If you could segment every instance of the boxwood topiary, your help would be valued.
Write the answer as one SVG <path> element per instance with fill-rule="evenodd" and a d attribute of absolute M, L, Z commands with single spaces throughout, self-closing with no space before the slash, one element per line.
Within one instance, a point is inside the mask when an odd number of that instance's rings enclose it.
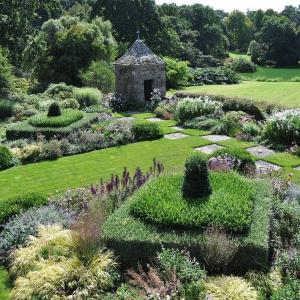
<path fill-rule="evenodd" d="M 59 104 L 58 104 L 55 102 L 53 102 L 50 106 L 48 110 L 48 117 L 53 117 L 62 115 L 61 114 L 61 112 Z"/>
<path fill-rule="evenodd" d="M 12 162 L 13 157 L 11 153 L 8 148 L 4 146 L 0 146 L 0 170 L 3 170 L 8 168 L 12 166 L 13 163 Z"/>
<path fill-rule="evenodd" d="M 138 121 L 134 123 L 132 128 L 132 132 L 136 141 L 151 140 L 157 139 L 162 137 L 162 134 L 160 128 L 156 123 L 145 121 Z"/>
<path fill-rule="evenodd" d="M 212 191 L 208 175 L 208 170 L 206 157 L 199 153 L 193 153 L 187 159 L 185 165 L 185 171 L 184 180 L 182 188 L 183 196 L 187 198 L 204 198 L 210 195 Z"/>

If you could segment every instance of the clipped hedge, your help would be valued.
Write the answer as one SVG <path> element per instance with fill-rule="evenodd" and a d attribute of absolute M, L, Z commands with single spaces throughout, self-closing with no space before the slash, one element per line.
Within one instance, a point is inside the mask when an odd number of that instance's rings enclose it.
<path fill-rule="evenodd" d="M 47 198 L 45 195 L 38 193 L 24 193 L 26 194 L 19 195 L 12 198 L 1 200 L 0 201 L 0 224 L 5 222 L 9 220 L 9 218 L 33 207 L 36 207 L 44 205 L 48 202 Z"/>
<path fill-rule="evenodd" d="M 190 98 L 209 97 L 212 101 L 221 102 L 222 104 L 222 108 L 224 112 L 233 111 L 242 111 L 250 115 L 254 116 L 256 120 L 265 120 L 265 114 L 264 112 L 271 109 L 269 105 L 265 103 L 256 103 L 250 100 L 245 98 L 235 97 L 228 97 L 220 95 L 210 95 L 199 93 L 176 93 L 174 96 L 177 98 L 184 98 L 188 97 Z"/>
<path fill-rule="evenodd" d="M 103 227 L 104 237 L 106 240 L 108 247 L 113 249 L 119 260 L 125 267 L 131 267 L 139 262 L 146 262 L 155 256 L 157 252 L 161 250 L 162 245 L 166 248 L 170 248 L 187 249 L 200 263 L 204 263 L 201 251 L 201 245 L 203 241 L 203 236 L 199 230 L 183 230 L 172 228 L 167 228 L 163 229 L 158 226 L 148 224 L 130 214 L 130 207 L 133 200 L 128 200 L 113 214 L 108 218 Z M 245 235 L 236 237 L 236 241 L 240 243 L 238 251 L 232 260 L 228 268 L 228 273 L 239 274 L 243 274 L 250 270 L 266 270 L 269 266 L 269 241 L 270 219 L 272 200 L 272 190 L 270 185 L 264 181 L 257 181 L 256 186 L 255 205 L 249 232 Z"/>
<path fill-rule="evenodd" d="M 48 139 L 54 136 L 66 136 L 75 131 L 82 128 L 88 128 L 92 122 L 96 120 L 97 113 L 84 113 L 83 118 L 64 127 L 36 127 L 30 124 L 28 120 L 21 122 L 17 123 L 6 130 L 6 138 L 9 140 L 27 138 L 35 138 L 41 134 Z"/>
<path fill-rule="evenodd" d="M 81 111 L 67 109 L 67 110 L 63 111 L 61 115 L 53 116 L 49 116 L 46 114 L 40 114 L 32 116 L 28 121 L 30 125 L 32 125 L 36 127 L 65 127 L 77 121 L 82 119 L 84 115 Z"/>
<path fill-rule="evenodd" d="M 159 125 L 153 122 L 143 121 L 138 121 L 133 124 L 132 128 L 132 132 L 136 141 L 152 140 L 157 139 L 162 137 L 163 135 L 160 129 Z"/>

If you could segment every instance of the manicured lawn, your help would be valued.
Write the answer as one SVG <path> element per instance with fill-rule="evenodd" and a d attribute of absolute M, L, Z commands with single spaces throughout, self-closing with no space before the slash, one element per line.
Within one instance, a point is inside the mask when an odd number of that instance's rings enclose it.
<path fill-rule="evenodd" d="M 47 161 L 13 168 L 0 172 L 0 186 L 1 194 L 0 198 L 4 199 L 23 192 L 36 191 L 41 192 L 52 193 L 74 187 L 84 186 L 99 181 L 101 178 L 108 179 L 112 173 L 116 173 L 120 174 L 126 165 L 132 172 L 138 166 L 145 170 L 151 166 L 153 157 L 165 163 L 166 172 L 182 172 L 185 159 L 192 150 L 191 149 L 211 143 L 197 136 L 192 136 L 173 141 L 165 139 L 137 143 L 124 146 L 106 149 L 69 157 L 65 157 L 55 161 Z"/>
<path fill-rule="evenodd" d="M 248 81 L 240 84 L 232 85 L 216 85 L 194 86 L 185 88 L 181 90 L 175 91 L 177 92 L 200 93 L 216 95 L 232 96 L 248 98 L 258 102 L 265 102 L 269 104 L 275 104 L 290 107 L 299 107 L 300 91 L 300 83 L 294 82 L 264 82 Z"/>
<path fill-rule="evenodd" d="M 8 273 L 1 265 L 0 267 L 0 299 L 2 300 L 6 300 L 10 299 L 9 295 L 10 291 L 10 287 Z"/>

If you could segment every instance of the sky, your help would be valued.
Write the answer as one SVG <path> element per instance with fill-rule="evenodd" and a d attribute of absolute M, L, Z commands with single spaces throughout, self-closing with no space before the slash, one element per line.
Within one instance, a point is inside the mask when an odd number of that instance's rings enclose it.
<path fill-rule="evenodd" d="M 179 5 L 185 4 L 186 5 L 190 5 L 195 3 L 199 3 L 205 5 L 211 6 L 215 9 L 220 9 L 229 12 L 236 9 L 246 12 L 247 9 L 254 10 L 261 9 L 265 10 L 271 8 L 277 11 L 282 11 L 286 5 L 291 5 L 296 6 L 300 5 L 300 0 L 242 0 L 156 0 L 156 4 L 169 3 L 175 3 Z"/>

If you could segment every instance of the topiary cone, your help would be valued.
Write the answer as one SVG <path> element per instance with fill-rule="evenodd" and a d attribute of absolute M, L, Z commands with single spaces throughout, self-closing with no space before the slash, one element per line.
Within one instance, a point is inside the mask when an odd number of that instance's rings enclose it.
<path fill-rule="evenodd" d="M 194 153 L 188 157 L 185 163 L 185 172 L 183 185 L 182 190 L 184 197 L 193 199 L 198 198 L 203 198 L 207 197 L 212 193 L 212 189 L 210 184 L 207 164 L 207 160 L 205 156 L 199 153 Z"/>

